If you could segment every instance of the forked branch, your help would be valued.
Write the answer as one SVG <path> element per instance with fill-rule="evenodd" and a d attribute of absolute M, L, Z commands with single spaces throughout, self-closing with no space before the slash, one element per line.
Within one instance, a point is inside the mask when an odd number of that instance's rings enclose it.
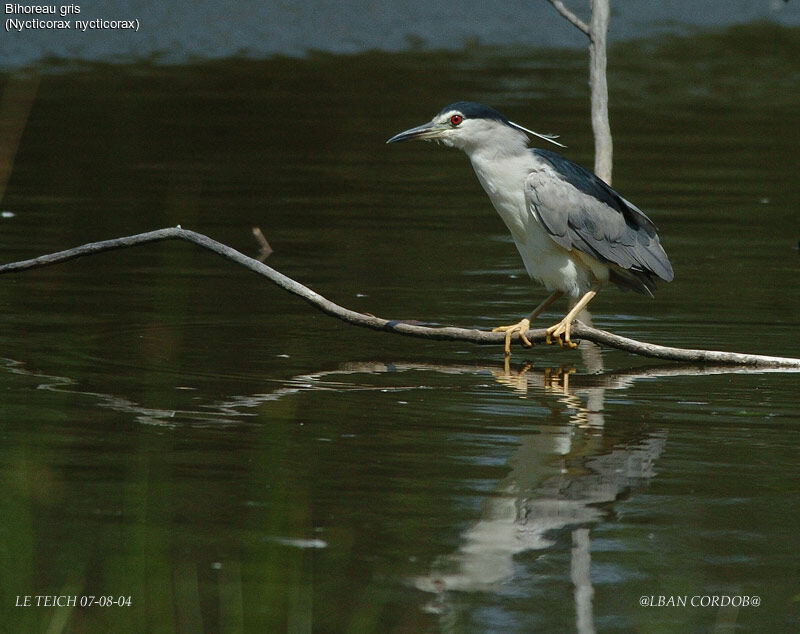
<path fill-rule="evenodd" d="M 561 15 L 581 31 L 588 36 L 591 34 L 590 27 L 578 17 L 578 16 L 565 6 L 561 0 L 548 0 L 558 12 Z"/>
<path fill-rule="evenodd" d="M 606 72 L 607 62 L 607 35 L 610 18 L 610 0 L 590 0 L 591 12 L 590 24 L 585 23 L 559 0 L 548 0 L 561 15 L 582 32 L 589 37 L 589 51 L 590 55 L 589 80 L 591 91 L 591 119 L 595 142 L 595 174 L 608 183 L 611 184 L 613 146 L 608 113 L 608 93 Z"/>
<path fill-rule="evenodd" d="M 375 330 L 423 338 L 483 344 L 501 345 L 505 337 L 504 333 L 454 327 L 435 327 L 382 318 L 357 312 L 340 306 L 263 263 L 206 236 L 177 226 L 120 238 L 85 244 L 78 247 L 28 260 L 0 265 L 0 274 L 16 272 L 52 265 L 92 254 L 154 242 L 177 239 L 194 243 L 242 266 L 262 276 L 287 291 L 301 298 L 322 312 L 351 324 Z M 576 322 L 572 329 L 572 337 L 619 349 L 647 357 L 688 362 L 699 362 L 769 368 L 800 368 L 800 359 L 728 352 L 686 349 L 662 346 L 623 337 Z M 545 329 L 534 329 L 527 333 L 528 339 L 535 343 L 544 342 L 546 337 Z"/>

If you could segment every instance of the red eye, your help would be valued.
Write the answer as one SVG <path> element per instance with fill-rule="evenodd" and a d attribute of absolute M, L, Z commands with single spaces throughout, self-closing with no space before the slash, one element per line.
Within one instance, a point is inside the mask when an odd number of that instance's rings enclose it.
<path fill-rule="evenodd" d="M 459 114 L 453 114 L 450 119 L 450 123 L 454 126 L 458 126 L 463 120 L 463 116 Z"/>

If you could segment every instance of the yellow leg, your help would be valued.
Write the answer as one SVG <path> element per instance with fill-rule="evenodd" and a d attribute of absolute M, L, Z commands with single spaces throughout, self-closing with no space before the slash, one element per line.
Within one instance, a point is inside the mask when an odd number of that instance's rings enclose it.
<path fill-rule="evenodd" d="M 595 296 L 600 288 L 600 284 L 598 283 L 585 293 L 575 305 L 560 322 L 547 329 L 547 336 L 546 340 L 548 344 L 552 343 L 552 337 L 556 340 L 561 347 L 565 346 L 571 348 L 577 347 L 577 344 L 571 341 L 570 336 L 570 331 L 572 323 L 578 315 Z"/>
<path fill-rule="evenodd" d="M 523 319 L 518 323 L 507 326 L 494 327 L 493 332 L 506 332 L 504 349 L 506 357 L 510 356 L 510 348 L 511 340 L 514 334 L 518 334 L 523 345 L 529 347 L 533 345 L 527 338 L 526 334 L 530 327 L 531 320 L 532 320 L 551 304 L 563 295 L 562 291 L 556 290 L 534 309 L 534 310 L 528 317 Z"/>
<path fill-rule="evenodd" d="M 562 296 L 563 296 L 563 291 L 559 290 L 556 290 L 535 308 L 533 312 L 529 315 L 528 319 L 532 320 L 540 314 L 545 309 Z"/>

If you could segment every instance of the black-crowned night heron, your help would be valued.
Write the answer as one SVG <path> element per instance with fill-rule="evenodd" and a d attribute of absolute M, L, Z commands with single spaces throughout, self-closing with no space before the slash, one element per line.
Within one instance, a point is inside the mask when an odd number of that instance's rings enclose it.
<path fill-rule="evenodd" d="M 526 346 L 532 345 L 526 336 L 531 321 L 553 302 L 565 294 L 576 302 L 561 321 L 547 329 L 547 342 L 576 347 L 570 338 L 571 323 L 607 282 L 653 297 L 656 277 L 668 282 L 673 279 L 673 270 L 651 220 L 640 210 L 592 173 L 552 151 L 528 148 L 529 134 L 559 145 L 552 136 L 536 133 L 510 121 L 491 107 L 472 102 L 458 102 L 445 107 L 429 122 L 393 136 L 387 143 L 411 140 L 434 141 L 463 150 L 468 156 L 478 179 L 510 232 L 530 277 L 543 285 L 551 294 L 526 318 L 515 324 L 493 329 L 506 333 L 505 354 L 510 354 L 510 341 L 516 333 Z"/>

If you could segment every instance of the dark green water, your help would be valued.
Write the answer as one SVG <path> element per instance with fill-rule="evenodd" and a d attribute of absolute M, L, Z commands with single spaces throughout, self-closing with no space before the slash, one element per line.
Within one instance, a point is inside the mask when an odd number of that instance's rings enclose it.
<path fill-rule="evenodd" d="M 500 349 L 414 340 L 356 329 L 331 319 L 245 271 L 187 244 L 161 243 L 0 278 L 0 631 L 273 631 L 277 632 L 796 631 L 800 625 L 798 374 L 736 373 L 644 361 L 614 350 L 595 355 L 542 347 L 516 352 L 506 374 Z M 491 103 L 522 125 L 562 135 L 568 158 L 592 166 L 584 56 L 574 52 L 477 49 L 461 52 L 239 61 L 180 67 L 91 66 L 25 83 L 33 102 L 0 208 L 0 249 L 5 263 L 91 241 L 180 224 L 255 255 L 251 227 L 260 225 L 274 249 L 267 263 L 345 306 L 383 316 L 487 328 L 525 315 L 543 294 L 529 284 L 513 245 L 461 153 L 420 144 L 387 147 L 384 140 L 462 97 Z M 798 114 L 800 36 L 796 30 L 751 26 L 712 35 L 618 46 L 610 60 L 616 187 L 655 219 L 677 276 L 651 300 L 609 289 L 591 304 L 596 326 L 657 343 L 799 357 L 800 304 Z M 16 608 L 24 595 L 131 597 L 131 606 Z M 641 607 L 641 597 L 759 597 L 759 607 Z"/>

